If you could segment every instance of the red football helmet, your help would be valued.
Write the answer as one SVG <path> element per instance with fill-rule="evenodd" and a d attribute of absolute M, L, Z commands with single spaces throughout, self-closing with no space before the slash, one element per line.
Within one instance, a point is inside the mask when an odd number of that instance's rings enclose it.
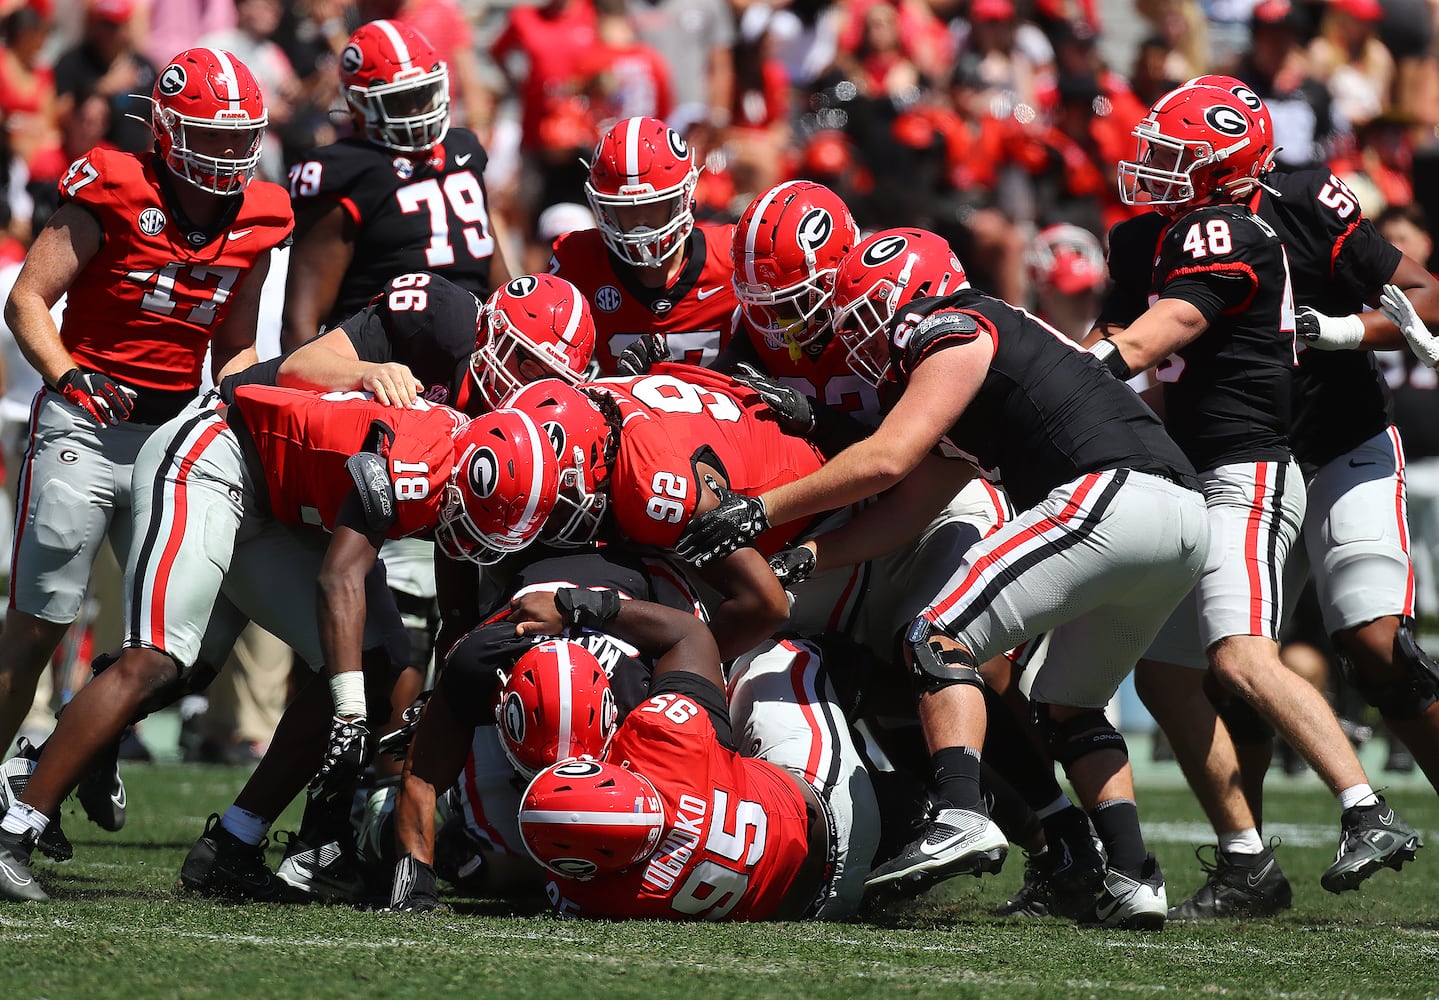
<path fill-rule="evenodd" d="M 1099 240 L 1087 230 L 1068 222 L 1048 226 L 1037 234 L 1026 249 L 1025 256 L 1033 285 L 1040 290 L 1052 289 L 1066 295 L 1076 295 L 1100 288 L 1106 280 L 1106 262 Z"/>
<path fill-rule="evenodd" d="M 622 871 L 645 860 L 654 850 L 666 825 L 663 801 L 650 780 L 618 764 L 602 761 L 570 760 L 539 771 L 524 792 L 518 818 L 521 835 L 533 860 L 556 874 L 579 880 Z"/>
<path fill-rule="evenodd" d="M 655 118 L 636 117 L 618 121 L 600 140 L 594 151 L 584 190 L 606 245 L 622 260 L 635 266 L 658 267 L 682 248 L 694 226 L 693 203 L 698 174 L 692 150 L 678 133 Z"/>
<path fill-rule="evenodd" d="M 360 27 L 350 38 L 340 57 L 341 88 L 356 124 L 370 142 L 400 153 L 426 152 L 444 139 L 450 124 L 449 71 L 438 50 L 420 33 L 399 21 L 375 20 Z"/>
<path fill-rule="evenodd" d="M 527 778 L 558 761 L 579 757 L 600 759 L 616 729 L 617 710 L 608 677 L 598 660 L 583 645 L 565 640 L 544 641 L 521 656 L 504 680 L 495 714 L 502 748 L 516 771 Z"/>
<path fill-rule="evenodd" d="M 1272 160 L 1274 149 L 1272 127 L 1267 115 L 1259 117 L 1239 94 L 1217 87 L 1184 85 L 1161 97 L 1132 133 L 1139 140 L 1135 161 L 1121 161 L 1118 168 L 1120 196 L 1126 204 L 1160 208 L 1164 206 L 1196 206 L 1218 202 L 1232 202 L 1248 196 Z"/>
<path fill-rule="evenodd" d="M 759 196 L 746 208 L 736 228 L 732 250 L 734 268 L 733 285 L 745 318 L 773 349 L 796 349 L 814 342 L 831 330 L 828 311 L 835 271 L 841 258 L 859 241 L 859 232 L 844 202 L 828 188 L 807 180 L 785 182 Z"/>
<path fill-rule="evenodd" d="M 581 292 L 567 280 L 543 273 L 514 278 L 490 296 L 483 308 L 486 332 L 471 361 L 471 371 L 483 399 L 494 409 L 505 405 L 505 401 L 527 383 L 538 378 L 558 378 L 577 384 L 591 361 L 596 335 L 588 304 Z M 522 369 L 527 361 L 539 368 L 527 378 Z"/>
<path fill-rule="evenodd" d="M 1213 86 L 1227 91 L 1240 99 L 1260 121 L 1263 133 L 1271 138 L 1272 143 L 1275 133 L 1271 115 L 1267 106 L 1252 87 L 1235 77 L 1221 74 L 1207 74 L 1188 80 L 1184 86 Z M 1273 146 L 1269 152 L 1268 161 L 1261 169 L 1261 174 L 1273 169 L 1274 158 L 1281 147 Z"/>
<path fill-rule="evenodd" d="M 508 404 L 511 408 L 528 414 L 549 438 L 559 463 L 559 498 L 557 503 L 564 520 L 545 526 L 544 537 L 548 543 L 560 546 L 585 546 L 598 537 L 608 505 L 606 486 L 609 474 L 608 452 L 612 435 L 611 427 L 596 403 L 582 391 L 566 381 L 546 379 L 528 384 L 512 397 Z"/>
<path fill-rule="evenodd" d="M 472 419 L 456 432 L 455 449 L 458 454 L 435 531 L 435 543 L 447 556 L 488 565 L 529 545 L 536 537 L 555 504 L 560 482 L 558 463 L 543 431 L 526 414 L 501 409 Z"/>
<path fill-rule="evenodd" d="M 253 177 L 260 158 L 262 137 L 269 120 L 261 91 L 251 71 L 232 53 L 212 48 L 191 48 L 178 53 L 157 77 L 152 92 L 152 130 L 160 156 L 172 172 L 203 191 L 227 196 L 243 191 Z"/>
<path fill-rule="evenodd" d="M 969 286 L 963 267 L 947 242 L 935 233 L 916 229 L 893 229 L 879 232 L 858 243 L 841 261 L 835 275 L 832 305 L 834 329 L 847 350 L 848 367 L 875 386 L 881 385 L 889 376 L 890 363 L 888 325 L 900 307 L 920 297 L 947 295 Z"/>

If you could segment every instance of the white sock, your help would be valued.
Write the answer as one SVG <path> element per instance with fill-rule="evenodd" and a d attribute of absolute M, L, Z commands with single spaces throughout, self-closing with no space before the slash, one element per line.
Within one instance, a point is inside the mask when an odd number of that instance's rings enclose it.
<path fill-rule="evenodd" d="M 259 844 L 266 834 L 272 821 L 232 804 L 227 809 L 220 822 L 221 827 L 243 842 L 253 846 Z"/>
<path fill-rule="evenodd" d="M 1367 807 L 1377 804 L 1378 798 L 1369 784 L 1361 783 L 1342 790 L 1339 796 L 1339 802 L 1342 811 L 1357 807 Z"/>
<path fill-rule="evenodd" d="M 1258 855 L 1264 851 L 1264 844 L 1256 828 L 1248 828 L 1240 831 L 1219 834 L 1218 845 L 1220 851 L 1226 854 Z"/>
<path fill-rule="evenodd" d="M 17 801 L 13 803 L 0 824 L 0 829 L 12 834 L 23 835 L 33 830 L 37 835 L 42 834 L 50 822 L 49 818 L 26 803 Z"/>
<path fill-rule="evenodd" d="M 1071 800 L 1065 794 L 1061 793 L 1059 797 L 1051 803 L 1036 811 L 1037 817 L 1041 820 L 1045 819 L 1065 809 L 1069 808 L 1072 804 Z"/>

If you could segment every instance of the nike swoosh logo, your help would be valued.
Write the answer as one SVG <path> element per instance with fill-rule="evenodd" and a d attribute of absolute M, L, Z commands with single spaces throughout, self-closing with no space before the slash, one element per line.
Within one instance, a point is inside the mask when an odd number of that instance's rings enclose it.
<path fill-rule="evenodd" d="M 473 154 L 456 155 L 455 161 L 458 166 L 463 166 L 467 164 L 471 158 Z"/>
<path fill-rule="evenodd" d="M 716 286 L 711 288 L 698 290 L 696 293 L 696 298 L 701 301 L 706 299 L 716 293 L 722 290 L 724 286 Z"/>
<path fill-rule="evenodd" d="M 1350 468 L 1355 468 L 1367 466 L 1371 466 L 1378 463 L 1375 461 L 1365 461 L 1361 462 L 1350 458 L 1349 463 Z"/>
<path fill-rule="evenodd" d="M 249 234 L 254 230 L 250 229 L 246 229 L 242 230 L 232 231 L 229 234 L 229 239 L 240 239 Z"/>
<path fill-rule="evenodd" d="M 32 877 L 21 878 L 11 867 L 3 862 L 0 862 L 0 871 L 3 871 L 7 880 L 13 884 L 19 886 L 23 886 L 30 885 L 33 881 Z"/>
<path fill-rule="evenodd" d="M 1101 922 L 1106 921 L 1112 917 L 1120 908 L 1123 902 L 1119 899 L 1115 898 L 1110 903 L 1101 903 L 1096 900 L 1096 915 Z"/>
<path fill-rule="evenodd" d="M 1377 817 L 1381 824 L 1387 827 L 1391 826 L 1394 818 L 1392 810 L 1388 811 L 1388 812 L 1381 814 Z"/>
<path fill-rule="evenodd" d="M 126 792 L 122 783 L 117 792 L 113 792 L 110 797 L 113 804 L 118 808 L 123 810 L 126 806 Z"/>
<path fill-rule="evenodd" d="M 1257 888 L 1263 881 L 1274 866 L 1275 862 L 1272 858 L 1268 863 L 1256 872 L 1253 872 L 1246 876 L 1247 885 L 1251 888 Z"/>

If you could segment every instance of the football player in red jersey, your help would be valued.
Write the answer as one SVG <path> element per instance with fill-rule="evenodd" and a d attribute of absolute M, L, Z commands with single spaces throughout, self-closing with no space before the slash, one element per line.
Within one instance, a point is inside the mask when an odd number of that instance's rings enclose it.
<path fill-rule="evenodd" d="M 361 309 L 396 275 L 426 270 L 438 273 L 481 299 L 508 277 L 490 216 L 482 174 L 488 156 L 472 131 L 450 127 L 449 70 L 434 45 L 412 27 L 397 21 L 375 20 L 353 33 L 340 56 L 340 83 L 357 134 L 313 151 L 290 169 L 290 192 L 296 212 L 296 237 L 287 280 L 281 344 L 291 349 Z"/>
<path fill-rule="evenodd" d="M 548 447 L 529 447 L 525 483 L 509 483 L 517 442 L 545 441 L 525 415 L 506 411 L 469 421 L 456 411 L 427 404 L 399 411 L 359 394 L 323 395 L 262 385 L 240 385 L 227 408 L 210 404 L 185 410 L 154 434 L 136 459 L 135 547 L 127 564 L 127 634 L 121 658 L 70 702 L 52 744 L 0 828 L 0 892 L 10 900 L 44 900 L 45 894 L 28 874 L 29 848 L 97 750 L 157 701 L 201 659 L 216 663 L 201 641 L 225 649 L 223 626 L 257 620 L 325 672 L 334 716 L 326 742 L 317 731 L 274 743 L 241 797 L 220 822 L 211 824 L 187 857 L 180 876 L 187 887 L 206 894 L 277 900 L 283 892 L 263 862 L 259 839 L 311 773 L 316 793 L 336 792 L 358 773 L 368 754 L 366 687 L 362 665 L 366 620 L 365 582 L 384 539 L 429 534 L 456 557 L 473 558 L 479 545 L 521 545 L 541 527 L 557 486 L 557 463 Z M 212 613 L 220 596 L 240 621 L 216 621 Z M 308 713 L 317 702 L 303 696 L 286 711 Z M 498 507 L 492 498 L 499 495 L 517 499 Z"/>
<path fill-rule="evenodd" d="M 730 225 L 696 224 L 693 213 L 694 192 L 699 172 L 692 150 L 678 133 L 656 119 L 637 117 L 619 121 L 599 140 L 590 163 L 586 194 L 599 228 L 568 233 L 556 242 L 549 271 L 573 282 L 590 301 L 597 332 L 595 357 L 602 375 L 614 375 L 620 354 L 637 339 L 652 333 L 662 336 L 673 359 L 709 366 L 728 341 L 735 302 L 731 281 L 730 249 L 734 230 Z"/>
<path fill-rule="evenodd" d="M 555 875 L 546 890 L 561 915 L 583 917 L 732 920 L 835 918 L 851 914 L 856 900 L 844 898 L 836 884 L 848 867 L 823 779 L 737 752 L 738 734 L 754 735 L 742 706 L 763 703 L 734 691 L 735 715 L 732 720 L 713 632 L 692 615 L 640 601 L 620 601 L 612 592 L 562 591 L 555 595 L 533 594 L 518 602 L 512 615 L 519 633 L 554 634 L 578 619 L 592 623 L 658 659 L 648 698 L 620 723 L 602 762 L 578 760 L 541 770 L 527 788 L 519 816 L 520 831 L 532 856 Z M 609 783 L 626 795 L 607 794 Z"/>
<path fill-rule="evenodd" d="M 20 477 L 9 608 L 0 638 L 0 747 L 10 743 L 31 702 L 37 679 L 80 607 L 97 550 L 107 534 L 122 561 L 130 549 L 131 466 L 146 437 L 195 397 L 206 349 L 212 350 L 212 375 L 252 362 L 259 296 L 269 267 L 271 249 L 288 241 L 293 219 L 283 189 L 265 182 L 252 182 L 268 114 L 251 71 L 228 52 L 196 47 L 179 53 L 158 77 L 151 96 L 155 152 L 134 155 L 98 147 L 74 162 L 60 183 L 61 205 L 35 240 L 6 305 L 6 319 L 26 357 L 46 382 L 32 409 L 29 442 Z M 58 331 L 49 310 L 67 292 L 68 303 Z M 111 768 L 99 775 L 104 802 L 118 777 Z"/>

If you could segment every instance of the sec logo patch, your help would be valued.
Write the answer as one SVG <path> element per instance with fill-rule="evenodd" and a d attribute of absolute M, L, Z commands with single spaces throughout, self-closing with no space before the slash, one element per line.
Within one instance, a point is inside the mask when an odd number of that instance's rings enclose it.
<path fill-rule="evenodd" d="M 601 312 L 612 313 L 619 309 L 621 302 L 621 293 L 614 285 L 604 285 L 595 293 L 595 305 Z"/>
<path fill-rule="evenodd" d="M 154 207 L 143 209 L 138 218 L 138 227 L 143 234 L 149 236 L 154 236 L 158 234 L 164 229 L 166 222 L 166 217 L 161 209 Z"/>

